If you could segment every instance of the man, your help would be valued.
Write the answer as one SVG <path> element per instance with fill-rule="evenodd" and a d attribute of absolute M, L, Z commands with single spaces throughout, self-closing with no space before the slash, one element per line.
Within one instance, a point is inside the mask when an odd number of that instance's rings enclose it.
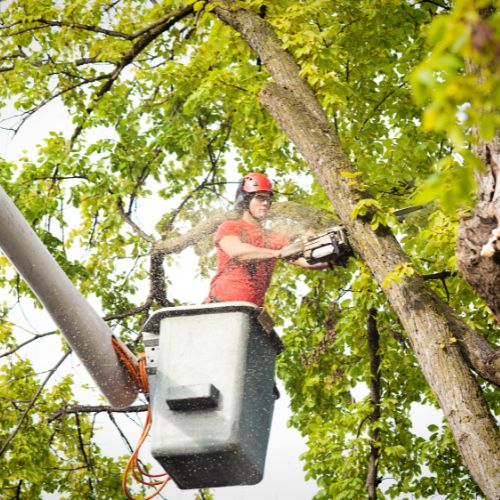
<path fill-rule="evenodd" d="M 265 175 L 258 173 L 249 173 L 241 180 L 236 193 L 235 207 L 242 215 L 240 219 L 224 221 L 215 233 L 215 243 L 218 254 L 218 264 L 217 271 L 210 284 L 209 296 L 204 302 L 248 301 L 262 308 L 266 292 L 270 284 L 276 261 L 280 256 L 280 249 L 289 244 L 289 239 L 282 235 L 265 229 L 262 225 L 268 214 L 273 198 L 273 190 L 271 182 Z M 328 267 L 328 263 L 310 264 L 302 257 L 290 263 L 309 269 L 323 269 Z"/>

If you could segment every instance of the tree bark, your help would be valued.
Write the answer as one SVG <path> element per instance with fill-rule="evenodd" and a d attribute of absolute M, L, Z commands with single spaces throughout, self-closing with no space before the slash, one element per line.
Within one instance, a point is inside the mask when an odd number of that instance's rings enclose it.
<path fill-rule="evenodd" d="M 209 0 L 214 6 L 214 11 L 221 20 L 237 30 L 258 55 L 276 83 L 268 84 L 260 94 L 261 102 L 296 146 L 323 187 L 347 231 L 352 247 L 366 263 L 383 290 L 406 331 L 423 372 L 443 411 L 463 459 L 475 481 L 488 498 L 497 499 L 500 495 L 499 477 L 500 465 L 500 441 L 494 420 L 489 411 L 480 388 L 471 372 L 459 346 L 464 325 L 457 317 L 449 318 L 451 313 L 426 285 L 420 275 L 405 276 L 401 283 L 385 282 L 387 275 L 402 265 L 410 265 L 409 260 L 388 228 L 372 229 L 368 221 L 350 218 L 354 208 L 362 195 L 341 172 L 354 170 L 335 133 L 321 109 L 310 87 L 300 76 L 298 65 L 284 49 L 271 27 L 256 14 L 237 6 L 229 0 Z"/>
<path fill-rule="evenodd" d="M 379 351 L 379 335 L 376 318 L 376 310 L 370 310 L 367 325 L 368 342 L 370 357 L 370 370 L 371 374 L 370 395 L 372 410 L 370 417 L 370 422 L 375 423 L 380 420 L 381 414 L 380 402 L 381 386 L 381 378 L 380 373 L 381 357 Z M 377 487 L 379 483 L 378 476 L 378 464 L 380 452 L 379 444 L 377 444 L 380 432 L 376 427 L 371 430 L 370 441 L 370 453 L 365 486 L 369 500 L 377 500 Z"/>
<path fill-rule="evenodd" d="M 473 146 L 474 151 L 481 160 L 485 167 L 483 172 L 476 171 L 475 175 L 477 183 L 476 205 L 471 214 L 461 218 L 457 248 L 459 269 L 464 277 L 485 301 L 500 324 L 500 163 L 500 134 L 499 130 L 490 142 L 481 141 L 479 133 L 476 129 L 475 134 L 479 142 Z M 481 18 L 474 21 L 471 27 L 471 44 L 475 52 L 481 54 L 492 50 L 500 57 L 500 43 L 493 30 L 488 23 L 496 11 L 492 4 L 479 10 Z M 470 60 L 466 60 L 467 71 L 476 78 L 479 83 L 483 80 L 485 67 Z"/>
<path fill-rule="evenodd" d="M 477 190 L 477 203 L 471 215 L 463 216 L 460 223 L 457 248 L 459 269 L 466 280 L 478 293 L 484 300 L 500 324 L 500 175 L 500 133 L 489 143 L 482 142 L 475 148 L 477 154 L 482 160 L 485 166 L 485 172 L 476 172 Z"/>

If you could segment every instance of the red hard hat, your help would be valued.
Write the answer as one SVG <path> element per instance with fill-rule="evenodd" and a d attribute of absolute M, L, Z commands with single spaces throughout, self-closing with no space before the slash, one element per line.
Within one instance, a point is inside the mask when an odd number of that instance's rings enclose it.
<path fill-rule="evenodd" d="M 240 187 L 241 191 L 248 193 L 254 193 L 260 191 L 268 192 L 273 193 L 272 183 L 264 174 L 258 173 L 249 173 L 242 179 Z"/>
<path fill-rule="evenodd" d="M 264 174 L 258 173 L 249 173 L 243 177 L 237 189 L 235 203 L 237 209 L 243 209 L 247 208 L 251 198 L 256 192 L 269 192 L 272 196 L 273 190 L 271 182 Z"/>

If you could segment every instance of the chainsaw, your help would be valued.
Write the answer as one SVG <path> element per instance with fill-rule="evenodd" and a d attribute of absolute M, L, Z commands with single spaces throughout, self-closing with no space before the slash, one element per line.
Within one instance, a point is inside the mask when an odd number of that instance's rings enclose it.
<path fill-rule="evenodd" d="M 336 265 L 345 266 L 349 257 L 353 255 L 352 250 L 347 240 L 345 232 L 342 226 L 335 226 L 311 238 L 297 241 L 281 249 L 280 258 L 287 260 L 294 260 L 303 256 L 308 263 L 312 264 L 326 262 Z"/>

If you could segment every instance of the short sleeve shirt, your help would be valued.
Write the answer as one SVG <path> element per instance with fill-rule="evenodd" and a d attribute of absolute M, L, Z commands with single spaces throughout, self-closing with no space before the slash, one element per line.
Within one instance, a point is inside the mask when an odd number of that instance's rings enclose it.
<path fill-rule="evenodd" d="M 270 259 L 255 261 L 243 261 L 231 258 L 220 248 L 219 243 L 224 236 L 237 236 L 243 242 L 258 247 L 274 249 L 279 249 L 290 243 L 288 238 L 279 234 L 248 223 L 242 219 L 226 221 L 220 225 L 215 235 L 215 243 L 218 254 L 218 264 L 217 271 L 211 282 L 209 296 L 212 301 L 247 301 L 262 307 L 264 302 L 265 294 L 269 286 L 275 266 L 275 259 Z"/>

